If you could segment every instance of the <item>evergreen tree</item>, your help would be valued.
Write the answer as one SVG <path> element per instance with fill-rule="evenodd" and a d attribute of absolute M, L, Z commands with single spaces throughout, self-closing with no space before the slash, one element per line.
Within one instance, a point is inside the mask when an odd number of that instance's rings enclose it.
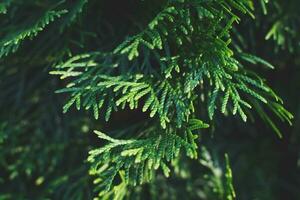
<path fill-rule="evenodd" d="M 70 0 L 3 0 L 0 4 L 0 146 L 0 199 L 192 199 L 215 200 L 254 199 L 282 199 L 282 194 L 277 195 L 272 186 L 279 180 L 265 180 L 265 172 L 259 168 L 253 170 L 253 181 L 248 179 L 250 187 L 244 186 L 245 178 L 235 178 L 235 172 L 242 175 L 253 162 L 258 163 L 260 148 L 268 155 L 271 163 L 275 154 L 267 147 L 275 148 L 269 142 L 273 134 L 251 141 L 251 134 L 269 129 L 277 135 L 276 141 L 292 136 L 295 148 L 299 140 L 297 133 L 297 119 L 293 135 L 289 136 L 278 127 L 287 130 L 285 124 L 292 125 L 293 115 L 284 107 L 282 98 L 267 84 L 273 80 L 269 73 L 277 67 L 286 68 L 287 62 L 297 67 L 300 41 L 299 34 L 300 17 L 298 10 L 300 3 L 296 0 L 259 0 L 126 0 L 122 1 Z M 300 195 L 297 190 L 299 172 L 290 183 L 281 182 L 290 192 L 289 199 L 299 199 Z M 252 152 L 251 156 L 245 155 L 233 141 L 239 142 Z M 284 99 L 292 100 L 286 105 L 294 110 L 298 105 L 287 95 Z M 269 185 L 265 189 L 255 188 L 255 183 Z M 247 145 L 241 137 L 250 137 Z M 273 170 L 268 164 L 264 169 Z M 240 134 L 227 134 L 236 131 Z M 300 151 L 297 147 L 292 153 Z"/>

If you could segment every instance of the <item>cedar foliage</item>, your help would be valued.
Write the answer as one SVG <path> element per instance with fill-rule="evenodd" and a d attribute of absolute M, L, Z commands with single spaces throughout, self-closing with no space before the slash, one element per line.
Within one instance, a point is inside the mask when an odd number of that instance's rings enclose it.
<path fill-rule="evenodd" d="M 267 124 L 280 138 L 285 136 L 278 126 L 276 118 L 291 125 L 293 116 L 283 105 L 283 101 L 268 84 L 264 74 L 277 67 L 271 64 L 281 52 L 297 55 L 299 47 L 299 15 L 296 8 L 300 4 L 295 0 L 286 1 L 218 0 L 128 0 L 124 1 L 66 0 L 5 0 L 0 3 L 0 56 L 1 60 L 0 69 L 0 109 L 0 175 L 0 199 L 182 199 L 227 200 L 240 199 L 235 192 L 229 154 L 206 136 L 210 131 L 214 135 L 222 134 L 222 125 L 228 126 L 227 120 L 232 120 L 246 128 L 250 122 Z M 256 41 L 253 32 L 262 28 L 270 53 L 266 57 L 270 62 L 259 56 L 252 41 Z"/>

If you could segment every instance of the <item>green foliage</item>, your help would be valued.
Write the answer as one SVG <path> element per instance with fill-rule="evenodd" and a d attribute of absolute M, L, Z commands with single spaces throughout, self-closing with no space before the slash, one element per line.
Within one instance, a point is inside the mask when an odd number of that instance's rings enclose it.
<path fill-rule="evenodd" d="M 173 87 L 167 80 L 159 81 L 156 83 L 148 79 L 142 74 L 126 74 L 118 76 L 108 76 L 109 72 L 107 71 L 113 70 L 120 63 L 105 63 L 109 56 L 106 53 L 102 59 L 104 63 L 97 63 L 93 54 L 75 56 L 65 63 L 57 67 L 61 71 L 52 71 L 51 74 L 60 74 L 62 79 L 68 77 L 80 77 L 69 84 L 67 88 L 56 91 L 59 92 L 67 92 L 71 93 L 72 97 L 64 107 L 64 112 L 66 112 L 74 103 L 79 110 L 81 105 L 87 109 L 93 109 L 94 117 L 98 120 L 99 113 L 99 109 L 104 108 L 105 112 L 105 120 L 108 121 L 112 111 L 117 111 L 117 107 L 125 108 L 128 103 L 130 109 L 137 109 L 140 101 L 143 100 L 144 104 L 142 108 L 143 112 L 150 111 L 150 117 L 158 115 L 162 127 L 166 129 L 166 124 L 170 121 L 168 117 L 169 112 L 174 112 L 170 109 L 172 106 L 176 108 L 176 121 L 179 127 L 180 127 L 182 123 L 190 114 L 190 110 L 188 107 L 191 102 L 184 97 L 180 85 Z M 88 58 L 88 65 L 80 59 L 77 63 L 77 58 Z M 88 66 L 91 70 L 84 72 L 79 71 L 80 68 L 87 68 Z M 95 68 L 98 66 L 102 68 L 99 69 Z"/>
<path fill-rule="evenodd" d="M 233 200 L 237 198 L 233 185 L 233 177 L 227 153 L 223 165 L 218 162 L 217 156 L 210 154 L 204 146 L 206 142 L 203 129 L 211 127 L 211 133 L 218 128 L 218 122 L 236 115 L 245 122 L 250 118 L 253 122 L 257 115 L 277 133 L 280 138 L 284 136 L 273 120 L 272 114 L 282 121 L 292 124 L 293 115 L 283 107 L 283 102 L 267 83 L 263 75 L 265 69 L 275 69 L 273 65 L 245 48 L 243 31 L 238 29 L 237 24 L 248 20 L 259 23 L 256 18 L 260 8 L 265 16 L 272 12 L 271 18 L 266 20 L 267 27 L 271 27 L 264 36 L 266 40 L 273 39 L 281 49 L 289 48 L 292 53 L 299 42 L 292 44 L 298 36 L 298 17 L 295 12 L 287 13 L 282 0 L 272 2 L 245 0 L 199 0 L 127 1 L 114 10 L 116 2 L 90 0 L 62 1 L 21 1 L 5 0 L 0 3 L 0 54 L 0 90 L 0 109 L 4 109 L 0 116 L 0 166 L 5 175 L 0 182 L 11 182 L 10 188 L 18 184 L 18 191 L 27 191 L 27 186 L 19 184 L 23 178 L 34 184 L 34 189 L 43 192 L 32 195 L 14 195 L 10 189 L 5 189 L 0 199 L 33 199 L 37 198 L 52 199 L 91 199 L 90 174 L 94 178 L 93 191 L 99 196 L 94 199 L 143 199 L 148 192 L 151 199 L 177 199 L 184 198 L 210 200 Z M 63 104 L 55 98 L 67 99 L 63 107 L 63 114 L 74 109 L 91 111 L 94 119 L 82 112 L 75 114 L 71 111 L 63 117 L 57 110 Z M 88 165 L 82 163 L 82 154 L 89 152 Z M 95 131 L 97 137 L 83 135 L 93 129 L 104 131 Z M 49 79 L 49 73 L 60 77 L 61 81 Z M 61 167 L 69 173 L 55 173 Z M 174 186 L 177 181 L 183 182 L 181 186 Z M 53 97 L 49 93 L 55 90 L 57 94 Z M 159 197 L 160 187 L 164 189 Z M 18 87 L 12 84 L 19 81 Z M 292 1 L 295 7 L 299 3 Z M 31 137 L 25 137 L 30 131 Z M 210 121 L 208 125 L 202 121 Z"/>
<path fill-rule="evenodd" d="M 179 134 L 185 137 L 178 136 L 172 129 L 163 132 L 154 128 L 143 131 L 149 135 L 146 139 L 132 140 L 124 140 L 114 139 L 103 133 L 95 130 L 95 132 L 99 138 L 109 141 L 110 143 L 101 148 L 90 151 L 88 161 L 92 163 L 90 174 L 99 176 L 93 183 L 97 184 L 96 189 L 100 191 L 99 196 L 103 196 L 109 192 L 114 181 L 117 175 L 122 173 L 124 171 L 123 181 L 127 184 L 135 186 L 152 180 L 156 170 L 161 169 L 166 177 L 169 177 L 170 169 L 167 164 L 174 161 L 178 156 L 180 152 L 184 149 L 187 156 L 193 159 L 197 159 L 197 145 L 195 142 L 197 135 L 193 134 L 192 131 L 201 128 L 207 128 L 208 125 L 199 120 L 194 119 L 190 121 L 190 126 L 185 128 L 186 132 Z M 160 131 L 163 133 L 155 133 Z"/>
<path fill-rule="evenodd" d="M 227 154 L 225 154 L 226 166 L 226 175 L 225 173 L 226 181 L 226 197 L 228 200 L 232 200 L 236 198 L 235 189 L 234 191 L 233 182 L 232 171 L 230 167 L 229 159 Z"/>
<path fill-rule="evenodd" d="M 150 118 L 157 113 L 162 127 L 166 128 L 167 123 L 176 118 L 177 126 L 181 127 L 182 123 L 188 120 L 193 112 L 194 103 L 199 100 L 199 95 L 195 94 L 199 87 L 205 88 L 204 96 L 208 104 L 208 115 L 211 121 L 218 106 L 223 113 L 228 113 L 229 109 L 234 116 L 237 112 L 245 122 L 247 118 L 244 109 L 253 107 L 246 101 L 245 96 L 252 96 L 264 103 L 268 102 L 267 98 L 277 101 L 277 97 L 257 74 L 246 71 L 240 61 L 233 57 L 235 53 L 229 48 L 230 40 L 224 41 L 229 35 L 229 30 L 233 22 L 239 19 L 229 8 L 227 4 L 216 5 L 208 3 L 200 3 L 186 8 L 183 2 L 172 2 L 152 20 L 142 32 L 131 37 L 118 46 L 111 52 L 103 53 L 95 52 L 72 57 L 67 61 L 55 67 L 59 70 L 50 73 L 61 75 L 61 79 L 72 77 L 74 80 L 68 84 L 66 89 L 57 91 L 71 93 L 71 98 L 64 108 L 65 112 L 74 104 L 79 110 L 81 102 L 86 109 L 93 109 L 94 117 L 98 119 L 99 109 L 103 108 L 105 112 L 105 119 L 108 120 L 112 112 L 120 106 L 123 110 L 128 102 L 130 109 L 137 109 L 139 100 L 144 101 L 143 111 L 150 110 Z M 202 21 L 206 22 L 207 18 L 219 18 L 219 20 L 225 20 L 227 16 L 220 15 L 225 11 L 234 16 L 224 28 L 221 24 L 213 23 L 206 27 L 208 34 L 203 33 L 203 26 Z M 253 64 L 262 64 L 273 69 L 271 64 L 253 55 L 243 53 L 239 56 L 244 60 Z M 231 1 L 235 8 L 250 13 L 251 4 L 240 5 Z M 176 55 L 172 55 L 169 43 L 176 44 L 174 48 L 178 51 Z M 207 16 L 206 11 L 215 7 L 214 12 Z M 154 58 L 159 63 L 160 69 L 152 62 Z M 199 45 L 191 46 L 191 38 Z M 189 14 L 193 12 L 197 12 L 196 17 Z M 141 75 L 140 70 L 148 72 Z M 196 33 L 200 34 L 199 38 L 195 36 Z M 190 52 L 185 50 L 191 48 Z M 169 30 L 169 33 L 162 30 Z"/>
<path fill-rule="evenodd" d="M 266 35 L 265 37 L 267 40 L 272 39 L 277 43 L 278 47 L 285 49 L 285 48 L 289 50 L 291 52 L 296 51 L 299 47 L 300 44 L 295 39 L 299 38 L 299 33 L 298 29 L 299 23 L 300 22 L 297 15 L 298 10 L 297 7 L 299 6 L 299 2 L 295 1 L 289 1 L 288 4 L 290 5 L 284 5 L 287 3 L 283 1 L 276 1 L 272 4 L 274 4 L 273 8 L 278 14 L 278 16 L 273 16 L 273 21 L 274 19 L 272 26 L 269 31 Z M 284 7 L 284 6 L 288 6 L 290 8 L 288 12 L 285 12 Z"/>
<path fill-rule="evenodd" d="M 213 190 L 214 197 L 208 197 L 211 198 L 218 199 L 231 200 L 236 199 L 236 196 L 233 184 L 232 172 L 230 167 L 228 155 L 226 153 L 225 156 L 225 170 L 223 170 L 221 166 L 217 163 L 213 159 L 211 155 L 204 146 L 201 150 L 201 152 L 202 158 L 199 160 L 200 164 L 207 168 L 210 171 L 204 175 L 205 180 L 207 183 L 206 189 L 206 193 L 209 194 L 209 190 Z"/>
<path fill-rule="evenodd" d="M 59 18 L 59 17 L 67 12 L 66 10 L 62 10 L 58 11 L 51 10 L 46 12 L 43 16 L 39 18 L 35 21 L 28 24 L 20 25 L 18 30 L 13 30 L 12 32 L 8 32 L 3 38 L 0 42 L 1 49 L 0 50 L 0 58 L 3 56 L 7 56 L 9 53 L 14 52 L 17 50 L 23 40 L 29 37 L 30 38 L 37 36 L 38 32 L 42 31 L 49 23 L 55 20 L 55 18 Z"/>

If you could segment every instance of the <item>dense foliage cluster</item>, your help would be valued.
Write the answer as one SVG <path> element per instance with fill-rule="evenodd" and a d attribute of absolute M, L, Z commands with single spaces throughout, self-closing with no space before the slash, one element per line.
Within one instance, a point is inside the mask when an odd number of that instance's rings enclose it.
<path fill-rule="evenodd" d="M 2 0 L 0 4 L 0 156 L 0 199 L 181 199 L 225 200 L 244 199 L 275 199 L 272 193 L 257 194 L 258 189 L 249 188 L 251 195 L 247 195 L 247 188 L 239 178 L 235 183 L 229 160 L 239 156 L 239 148 L 231 144 L 225 133 L 236 131 L 257 133 L 261 124 L 268 125 L 261 128 L 277 133 L 278 139 L 287 138 L 286 134 L 279 128 L 278 119 L 292 126 L 293 115 L 283 106 L 283 101 L 268 84 L 268 73 L 278 67 L 284 68 L 289 58 L 293 66 L 299 65 L 298 55 L 300 42 L 299 34 L 300 16 L 297 10 L 300 4 L 297 0 L 254 1 L 250 0 L 149 0 L 98 1 L 94 0 Z M 264 178 L 259 170 L 255 170 L 254 177 L 259 181 Z M 291 200 L 300 196 L 291 185 Z M 237 157 L 233 164 L 234 171 L 239 171 L 234 164 L 241 162 Z M 251 162 L 251 158 L 246 158 L 245 165 Z M 268 141 L 270 136 L 265 135 L 263 141 Z M 293 136 L 296 145 L 299 138 Z M 254 155 L 257 148 L 252 144 Z M 260 143 L 267 148 L 268 144 Z"/>

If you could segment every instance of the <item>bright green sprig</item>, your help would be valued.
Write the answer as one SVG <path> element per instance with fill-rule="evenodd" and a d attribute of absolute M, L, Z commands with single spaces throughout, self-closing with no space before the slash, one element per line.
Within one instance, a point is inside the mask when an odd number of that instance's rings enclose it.
<path fill-rule="evenodd" d="M 96 175 L 95 184 L 97 184 L 96 188 L 100 191 L 99 196 L 103 196 L 110 191 L 118 174 L 124 173 L 123 179 L 126 184 L 135 186 L 141 184 L 151 181 L 155 175 L 155 171 L 161 169 L 164 175 L 168 177 L 171 171 L 168 165 L 171 161 L 172 162 L 183 150 L 187 156 L 193 159 L 197 159 L 197 145 L 195 142 L 197 135 L 193 134 L 191 130 L 194 130 L 208 127 L 208 125 L 199 120 L 194 119 L 186 129 L 188 131 L 182 136 L 178 136 L 178 133 L 173 133 L 172 129 L 161 133 L 151 133 L 146 139 L 122 140 L 112 138 L 101 132 L 95 131 L 99 138 L 109 141 L 110 143 L 98 149 L 91 150 L 88 160 L 92 165 L 90 172 L 92 175 Z"/>

